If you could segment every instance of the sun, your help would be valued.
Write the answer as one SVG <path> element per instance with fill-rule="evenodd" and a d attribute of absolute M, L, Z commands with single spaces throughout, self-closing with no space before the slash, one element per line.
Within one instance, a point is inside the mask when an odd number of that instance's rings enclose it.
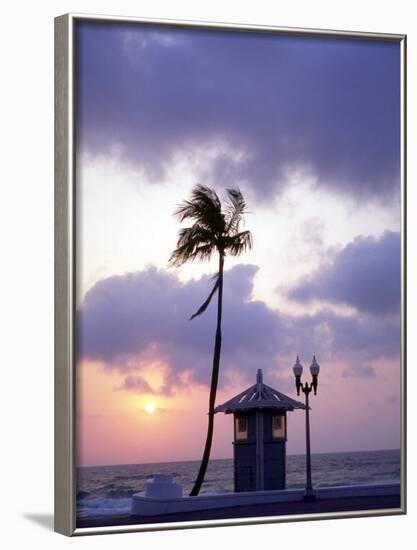
<path fill-rule="evenodd" d="M 149 413 L 147 414 L 152 414 L 156 411 L 156 407 L 154 403 L 148 403 L 145 407 L 145 412 Z"/>

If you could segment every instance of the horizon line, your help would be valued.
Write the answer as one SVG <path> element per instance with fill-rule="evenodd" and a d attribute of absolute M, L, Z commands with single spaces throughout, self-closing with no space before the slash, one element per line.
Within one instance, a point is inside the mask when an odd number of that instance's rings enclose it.
<path fill-rule="evenodd" d="M 106 464 L 99 464 L 81 465 L 77 464 L 75 468 L 101 468 L 121 466 L 135 466 L 152 465 L 180 463 L 198 462 L 201 461 L 201 457 L 194 459 L 165 461 L 147 462 L 120 463 Z M 338 454 L 376 452 L 401 451 L 401 447 L 396 448 L 373 449 L 345 450 L 312 452 L 313 455 Z M 233 455 L 228 457 L 211 458 L 209 462 L 224 460 L 233 460 Z M 305 456 L 305 453 L 288 453 L 287 457 Z"/>

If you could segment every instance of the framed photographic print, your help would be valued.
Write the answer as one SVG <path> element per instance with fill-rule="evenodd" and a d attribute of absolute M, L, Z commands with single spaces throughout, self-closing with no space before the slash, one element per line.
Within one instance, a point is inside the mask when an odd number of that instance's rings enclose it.
<path fill-rule="evenodd" d="M 65 535 L 405 513 L 406 494 L 405 469 L 405 35 L 395 35 L 74 15 L 56 17 L 56 138 L 55 529 Z"/>

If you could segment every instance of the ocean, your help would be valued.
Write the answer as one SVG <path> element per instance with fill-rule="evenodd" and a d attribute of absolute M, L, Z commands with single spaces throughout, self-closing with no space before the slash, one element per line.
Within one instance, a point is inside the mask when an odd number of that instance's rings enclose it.
<path fill-rule="evenodd" d="M 122 516 L 130 513 L 131 494 L 144 490 L 147 479 L 155 473 L 171 473 L 177 483 L 182 484 L 185 495 L 191 490 L 200 462 L 196 461 L 90 467 L 78 467 L 77 472 L 77 518 L 90 518 L 106 516 Z M 393 483 L 400 482 L 400 450 L 386 450 L 382 451 L 367 451 L 312 454 L 313 485 L 318 487 L 346 485 Z M 226 492 L 233 492 L 233 459 L 219 459 L 210 461 L 201 493 Z M 305 455 L 287 455 L 287 488 L 300 488 L 305 486 Z"/>

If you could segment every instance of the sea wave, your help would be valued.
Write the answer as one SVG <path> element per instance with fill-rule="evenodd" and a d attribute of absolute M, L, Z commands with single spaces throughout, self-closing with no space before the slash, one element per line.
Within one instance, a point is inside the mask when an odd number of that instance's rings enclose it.
<path fill-rule="evenodd" d="M 119 516 L 128 515 L 130 514 L 131 504 L 131 498 L 105 499 L 93 498 L 95 499 L 82 499 L 77 502 L 77 516 L 81 518 L 90 517 Z"/>
<path fill-rule="evenodd" d="M 110 515 L 124 515 L 129 513 L 132 494 L 145 490 L 146 480 L 156 473 L 172 473 L 176 481 L 182 485 L 184 494 L 189 494 L 197 474 L 199 466 L 199 461 L 185 462 L 81 468 L 77 469 L 77 517 L 96 517 Z M 400 450 L 344 453 L 312 454 L 313 483 L 317 487 L 366 484 L 398 483 L 400 479 Z M 202 487 L 201 494 L 233 492 L 233 459 L 210 460 L 205 482 Z M 287 460 L 287 488 L 300 488 L 305 486 L 305 455 L 288 455 Z"/>

